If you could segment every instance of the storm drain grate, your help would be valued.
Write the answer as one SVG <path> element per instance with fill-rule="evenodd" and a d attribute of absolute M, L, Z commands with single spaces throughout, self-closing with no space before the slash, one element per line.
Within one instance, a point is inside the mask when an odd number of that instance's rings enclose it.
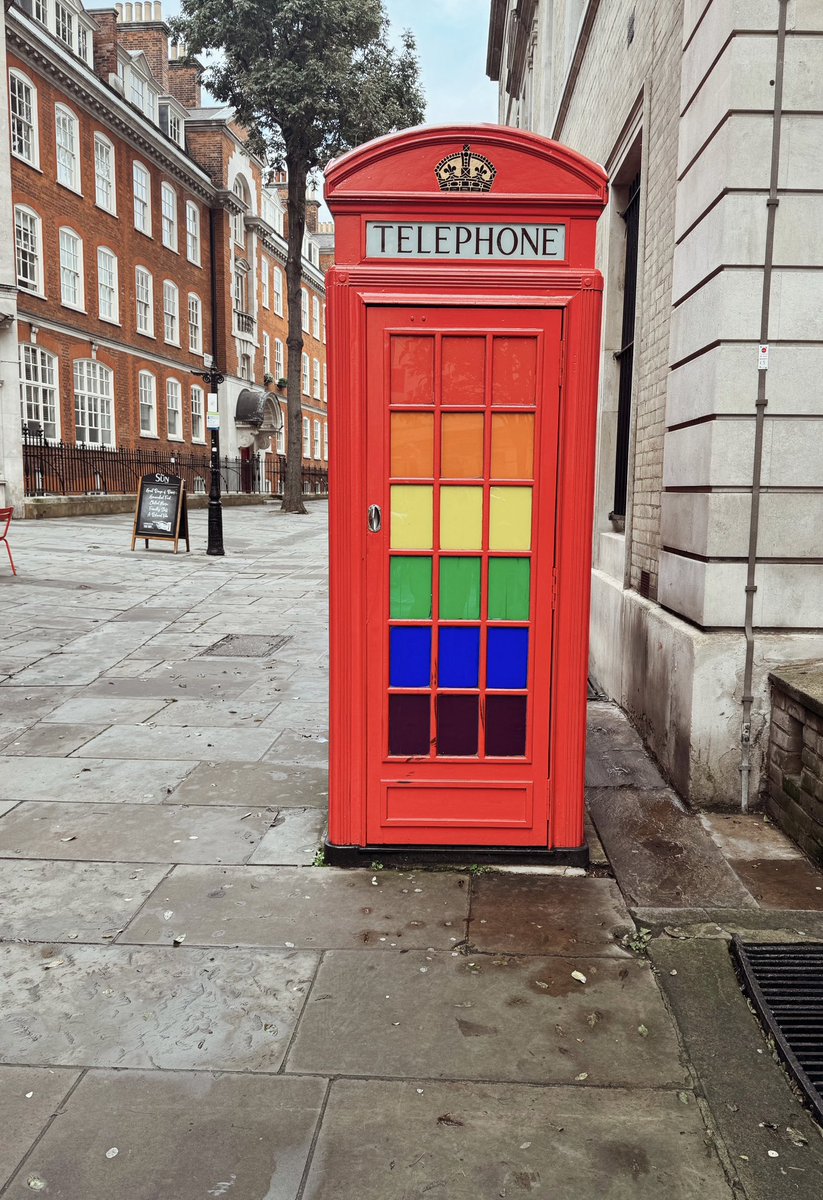
<path fill-rule="evenodd" d="M 736 936 L 731 948 L 741 974 L 744 988 L 768 1032 L 773 1036 L 778 1051 L 810 1102 L 818 1118 L 823 1121 L 823 944 L 745 944 Z"/>
<path fill-rule="evenodd" d="M 291 635 L 266 636 L 262 635 L 227 635 L 226 637 L 203 650 L 199 656 L 211 656 L 267 658 L 275 653 L 291 640 Z"/>

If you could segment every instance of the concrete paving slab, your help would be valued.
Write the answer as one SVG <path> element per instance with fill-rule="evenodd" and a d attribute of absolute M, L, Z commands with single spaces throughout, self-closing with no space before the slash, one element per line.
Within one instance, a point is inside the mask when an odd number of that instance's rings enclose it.
<path fill-rule="evenodd" d="M 136 762 L 121 760 L 0 756 L 0 798 L 12 800 L 48 800 L 120 803 L 124 801 L 158 803 L 165 799 L 191 769 L 191 761 L 161 760 Z"/>
<path fill-rule="evenodd" d="M 538 1195 L 557 1200 L 589 1200 L 597 1196 L 618 1200 L 728 1200 L 733 1197 L 715 1153 L 706 1147 L 706 1131 L 694 1100 L 685 1105 L 673 1093 L 572 1087 L 543 1088 L 482 1084 L 341 1080 L 334 1081 L 302 1200 L 410 1200 L 428 1196 L 467 1200 Z"/>
<path fill-rule="evenodd" d="M 748 908 L 738 909 L 637 908 L 632 911 L 637 925 L 647 928 L 657 935 L 668 931 L 668 936 L 682 939 L 692 937 L 728 940 L 736 933 L 756 933 L 756 940 L 823 940 L 823 911 Z"/>
<path fill-rule="evenodd" d="M 155 756 L 200 761 L 255 761 L 260 759 L 274 740 L 275 732 L 258 729 L 229 729 L 213 727 L 169 727 L 137 725 L 119 725 L 108 729 L 82 747 L 75 757 L 90 757 L 149 760 Z"/>
<path fill-rule="evenodd" d="M 236 808 L 200 808 L 151 804 L 40 803 L 28 802 L 19 805 L 0 826 L 0 856 L 16 858 L 37 858 L 107 862 L 208 863 L 241 863 L 247 860 L 275 817 L 275 810 L 262 809 L 245 816 Z"/>
<path fill-rule="evenodd" d="M 9 723 L 0 723 L 0 749 L 4 749 L 6 745 L 10 743 L 25 732 L 25 726 L 22 726 Z"/>
<path fill-rule="evenodd" d="M 349 947 L 384 949 L 431 946 L 449 948 L 464 938 L 468 906 L 468 877 L 450 873 L 405 873 L 319 868 L 247 866 L 242 868 L 177 867 L 118 940 L 123 943 L 168 944 L 181 928 L 187 933 L 187 944 L 292 947 L 318 949 Z M 175 914 L 172 921 L 164 919 L 170 909 Z"/>
<path fill-rule="evenodd" d="M 261 726 L 265 720 L 278 706 L 276 702 L 267 702 L 262 705 L 252 705 L 237 699 L 219 699 L 215 700 L 178 700 L 170 704 L 152 720 L 151 724 L 162 726 L 192 726 L 244 728 Z"/>
<path fill-rule="evenodd" d="M 727 858 L 739 860 L 782 859 L 805 860 L 799 848 L 775 825 L 766 817 L 756 814 L 699 813 L 699 818 L 703 826 Z"/>
<path fill-rule="evenodd" d="M 109 664 L 95 659 L 84 653 L 52 655 L 38 663 L 19 672 L 14 676 L 15 682 L 18 686 L 46 685 L 50 684 L 61 685 L 78 685 L 92 683 Z"/>
<path fill-rule="evenodd" d="M 322 847 L 323 838 L 327 823 L 327 812 L 323 809 L 287 809 L 278 814 L 271 827 L 264 835 L 248 861 L 252 865 L 261 864 L 311 866 L 316 854 Z"/>
<path fill-rule="evenodd" d="M 178 619 L 185 614 L 186 610 L 180 607 L 164 606 L 153 606 L 146 604 L 139 604 L 124 611 L 113 619 L 117 622 L 133 622 L 170 623 Z"/>
<path fill-rule="evenodd" d="M 469 942 L 480 951 L 535 955 L 603 955 L 626 958 L 630 952 L 619 945 L 617 938 L 635 929 L 616 884 L 612 880 L 587 878 L 576 879 L 533 877 L 490 873 L 473 880 Z"/>
<path fill-rule="evenodd" d="M 590 701 L 587 707 L 587 746 L 597 751 L 604 749 L 616 750 L 620 749 L 631 750 L 639 750 L 643 748 L 642 739 L 626 715 L 615 703 L 599 701 Z"/>
<path fill-rule="evenodd" d="M 0 721 L 29 725 L 42 718 L 64 702 L 77 695 L 80 689 L 76 687 L 25 687 L 15 684 L 0 685 Z"/>
<path fill-rule="evenodd" d="M 299 732 L 289 729 L 279 734 L 274 744 L 267 753 L 265 757 L 267 761 L 304 766 L 315 766 L 328 769 L 329 743 L 327 734 L 320 733 L 314 734 Z M 280 720 L 290 713 L 290 704 L 284 702 L 280 707 Z M 278 709 L 275 709 L 267 723 L 274 723 L 278 718 Z"/>
<path fill-rule="evenodd" d="M 317 965 L 317 956 L 309 953 L 216 949 L 37 944 L 0 946 L 0 1004 L 5 1018 L 0 1026 L 0 1059 L 11 1064 L 153 1068 L 164 1070 L 215 1070 L 275 1073 L 280 1066 Z"/>
<path fill-rule="evenodd" d="M 653 941 L 649 949 L 676 1019 L 689 1057 L 698 1074 L 703 1092 L 748 1200 L 771 1200 L 790 1196 L 795 1200 L 818 1200 L 823 1193 L 823 1143 L 816 1125 L 793 1093 L 782 1070 L 770 1053 L 766 1040 L 739 987 L 727 945 L 717 941 Z M 788 1130 L 796 1130 L 807 1143 L 799 1146 Z"/>
<path fill-rule="evenodd" d="M 797 859 L 764 858 L 757 860 L 730 860 L 730 865 L 750 891 L 758 903 L 764 908 L 799 909 L 823 911 L 823 874 L 803 858 Z"/>
<path fill-rule="evenodd" d="M 687 1076 L 679 1060 L 676 1036 L 648 964 L 633 960 L 467 956 L 413 950 L 405 954 L 364 954 L 340 949 L 325 955 L 287 1060 L 288 1072 L 571 1084 L 577 1078 L 591 1086 L 682 1087 Z M 571 976 L 575 969 L 587 977 L 584 985 Z"/>
<path fill-rule="evenodd" d="M 628 786 L 635 788 L 660 789 L 666 786 L 665 780 L 656 765 L 644 749 L 614 749 L 610 747 L 590 748 L 586 754 L 586 786 L 593 788 L 608 788 Z"/>
<path fill-rule="evenodd" d="M 10 755 L 65 757 L 81 747 L 99 735 L 105 727 L 105 723 L 100 725 L 84 724 L 53 724 L 39 723 L 5 744 L 3 753 Z"/>
<path fill-rule="evenodd" d="M 0 940 L 101 942 L 113 939 L 138 910 L 165 875 L 167 867 L 136 867 L 130 864 L 111 864 L 83 862 L 4 861 L 0 862 L 0 894 L 4 898 L 0 910 Z"/>
<path fill-rule="evenodd" d="M 10 1179 L 15 1170 L 79 1077 L 79 1072 L 74 1070 L 7 1066 L 0 1065 L 0 1111 L 3 1115 L 3 1135 L 0 1141 L 0 1189 Z M 27 1186 L 27 1200 L 32 1196 L 32 1190 Z"/>
<path fill-rule="evenodd" d="M 42 718 L 42 723 L 60 723 L 75 724 L 79 722 L 86 722 L 104 727 L 114 724 L 139 724 L 154 716 L 162 710 L 166 702 L 156 698 L 143 699 L 137 698 L 97 698 L 84 696 L 65 702 Z"/>
<path fill-rule="evenodd" d="M 60 1116 L 29 1157 L 8 1192 L 9 1197 L 31 1198 L 30 1177 L 44 1180 L 44 1194 L 59 1200 L 112 1200 L 192 1200 L 223 1196 L 237 1200 L 295 1200 L 327 1088 L 324 1080 L 230 1075 L 102 1071 L 86 1074 Z M 113 1147 L 119 1152 L 113 1158 L 106 1157 Z"/>
<path fill-rule="evenodd" d="M 158 698 L 163 699 L 229 697 L 237 696 L 248 689 L 244 681 L 217 678 L 210 680 L 190 680 L 173 677 L 171 672 L 164 670 L 164 664 L 160 663 L 155 670 L 162 673 L 145 674 L 150 663 L 131 662 L 128 666 L 128 674 L 125 668 L 118 668 L 118 676 L 99 679 L 85 690 L 89 696 L 104 697 L 109 696 L 123 698 Z M 130 671 L 137 670 L 138 677 L 131 677 Z"/>
<path fill-rule="evenodd" d="M 327 806 L 328 796 L 328 771 L 320 768 L 262 763 L 204 763 L 193 769 L 169 798 L 169 803 L 188 803 L 200 805 L 239 805 L 247 808 L 253 805 L 266 805 L 279 808 L 292 807 L 298 808 Z"/>
<path fill-rule="evenodd" d="M 694 816 L 688 813 L 669 789 L 654 791 L 623 787 L 586 789 L 587 804 L 622 891 L 631 906 L 685 906 L 743 907 L 756 904 L 750 894 L 725 861 L 720 851 Z"/>
<path fill-rule="evenodd" d="M 0 801 L 0 817 L 11 811 L 19 802 L 11 800 L 13 801 Z"/>

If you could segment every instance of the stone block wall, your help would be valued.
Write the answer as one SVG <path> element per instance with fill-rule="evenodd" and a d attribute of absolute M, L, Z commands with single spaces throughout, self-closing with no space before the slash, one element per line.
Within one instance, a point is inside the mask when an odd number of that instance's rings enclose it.
<path fill-rule="evenodd" d="M 770 675 L 772 705 L 768 755 L 768 768 L 765 786 L 767 811 L 780 827 L 817 863 L 823 864 L 823 663 L 801 665 Z"/>

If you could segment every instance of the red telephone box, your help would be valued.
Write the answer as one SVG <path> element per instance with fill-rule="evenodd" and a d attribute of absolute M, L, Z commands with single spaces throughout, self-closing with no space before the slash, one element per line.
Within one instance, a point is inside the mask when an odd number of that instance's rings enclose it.
<path fill-rule="evenodd" d="M 336 220 L 336 265 L 328 274 L 330 441 L 330 809 L 327 854 L 332 862 L 357 863 L 411 848 L 417 860 L 431 853 L 480 861 L 492 854 L 585 863 L 583 808 L 593 473 L 602 281 L 594 267 L 596 223 L 608 196 L 602 169 L 558 143 L 508 127 L 424 127 L 375 141 L 333 162 L 326 173 L 326 198 Z"/>

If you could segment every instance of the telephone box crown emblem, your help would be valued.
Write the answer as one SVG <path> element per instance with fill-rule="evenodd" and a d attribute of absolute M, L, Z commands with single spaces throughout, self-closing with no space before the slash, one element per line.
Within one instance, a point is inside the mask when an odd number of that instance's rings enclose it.
<path fill-rule="evenodd" d="M 441 191 L 457 191 L 486 192 L 490 191 L 496 175 L 496 169 L 489 159 L 472 151 L 470 145 L 465 145 L 461 153 L 453 153 L 442 160 L 434 169 Z"/>

